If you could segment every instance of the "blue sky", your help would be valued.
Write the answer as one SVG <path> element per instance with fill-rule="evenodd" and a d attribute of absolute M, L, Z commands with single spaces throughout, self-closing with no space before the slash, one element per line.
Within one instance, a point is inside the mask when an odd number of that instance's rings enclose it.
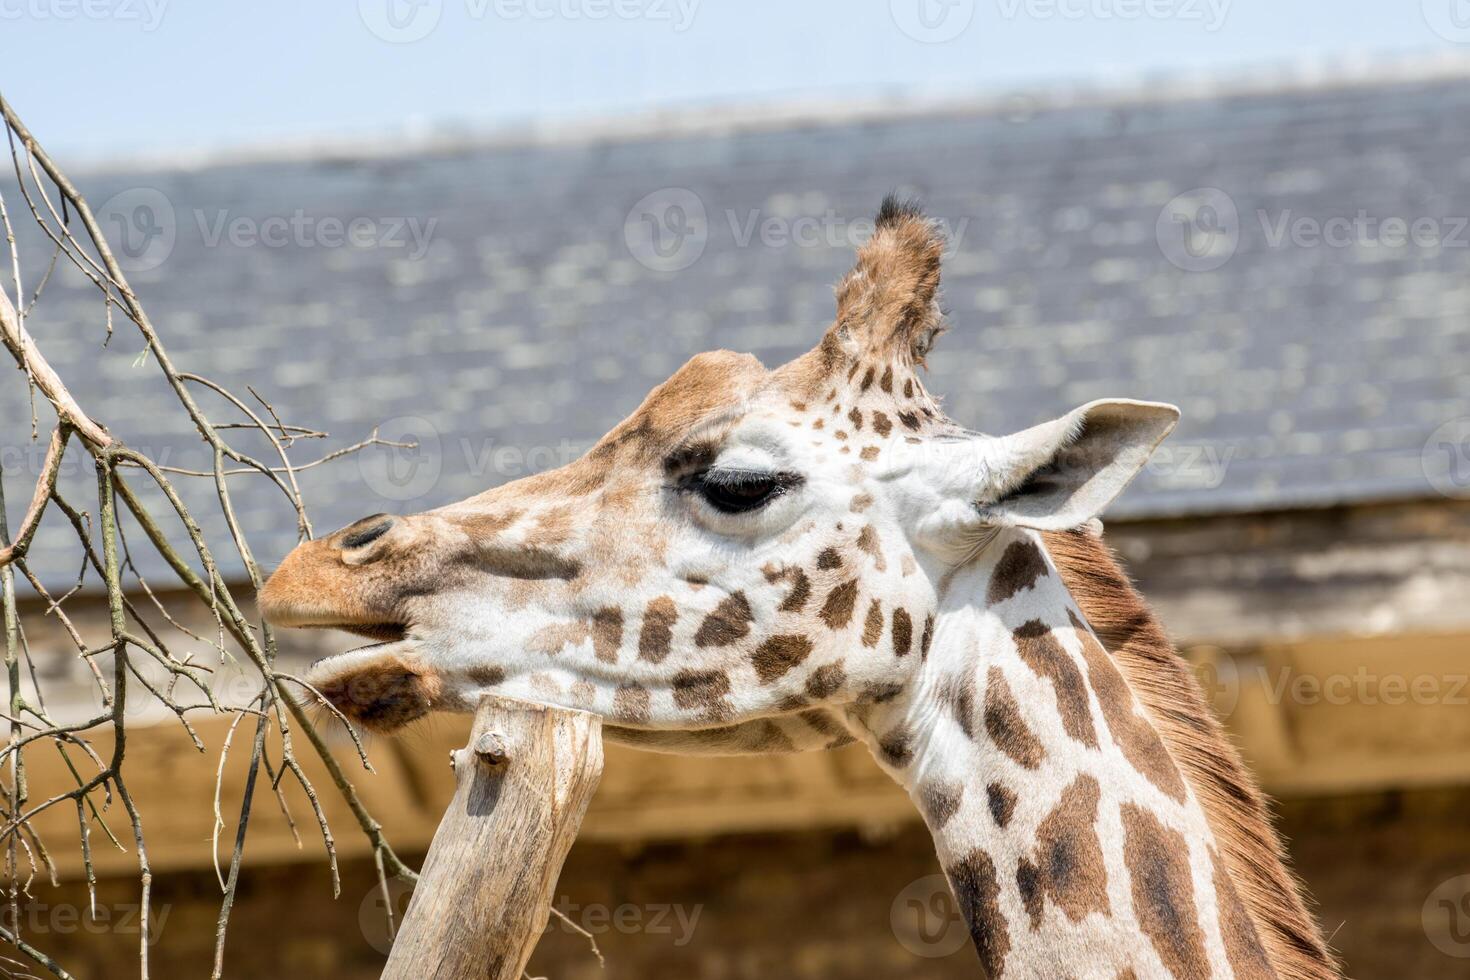
<path fill-rule="evenodd" d="M 898 93 L 956 96 L 1157 72 L 1221 72 L 1326 59 L 1470 53 L 1470 0 L 252 0 L 0 0 L 0 88 L 54 152 L 85 158 L 384 133 L 440 122 L 475 126 L 791 97 L 853 99 Z"/>

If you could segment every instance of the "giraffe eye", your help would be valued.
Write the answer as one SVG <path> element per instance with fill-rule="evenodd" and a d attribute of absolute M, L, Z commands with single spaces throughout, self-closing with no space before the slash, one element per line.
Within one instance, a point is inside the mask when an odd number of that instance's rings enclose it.
<path fill-rule="evenodd" d="M 802 479 L 795 474 L 760 471 L 721 469 L 697 473 L 687 480 L 686 489 L 699 495 L 713 508 L 723 513 L 735 514 L 757 510 L 800 483 Z"/>

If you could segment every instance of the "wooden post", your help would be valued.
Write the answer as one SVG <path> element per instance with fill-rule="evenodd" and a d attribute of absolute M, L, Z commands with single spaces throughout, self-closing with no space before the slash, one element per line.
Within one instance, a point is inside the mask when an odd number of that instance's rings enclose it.
<path fill-rule="evenodd" d="M 431 977 L 453 980 L 519 980 L 546 924 L 556 882 L 602 772 L 601 720 L 595 715 L 487 696 L 480 701 L 467 747 L 450 754 L 457 781 L 456 793 L 436 832 L 382 977 L 386 980 L 420 980 Z"/>

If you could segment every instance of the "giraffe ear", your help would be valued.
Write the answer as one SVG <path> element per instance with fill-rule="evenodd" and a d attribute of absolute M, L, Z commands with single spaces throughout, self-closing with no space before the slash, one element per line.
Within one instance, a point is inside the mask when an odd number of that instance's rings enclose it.
<path fill-rule="evenodd" d="M 945 240 L 937 224 L 926 217 L 917 203 L 888 195 L 876 216 L 874 234 L 859 248 L 856 264 L 837 286 L 837 319 L 831 333 L 856 358 L 871 355 L 883 360 L 898 358 L 903 364 L 921 364 L 942 328 L 937 296 L 940 280 L 940 266 Z"/>
<path fill-rule="evenodd" d="M 1073 529 L 1097 517 L 1129 484 L 1177 422 L 1180 410 L 1169 404 L 1123 400 L 1093 401 L 1062 417 L 997 440 L 993 478 L 976 503 L 981 519 L 987 524 L 1055 530 Z"/>

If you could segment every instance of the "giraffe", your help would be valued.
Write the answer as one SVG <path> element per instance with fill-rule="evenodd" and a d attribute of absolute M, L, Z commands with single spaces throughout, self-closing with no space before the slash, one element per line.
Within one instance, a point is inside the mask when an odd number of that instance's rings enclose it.
<path fill-rule="evenodd" d="M 608 737 L 655 750 L 710 753 L 799 751 L 862 741 L 921 810 L 987 976 L 1006 977 L 1330 978 L 1340 976 L 1284 858 L 1259 794 L 1167 639 L 1099 538 L 1094 520 L 1138 471 L 1178 419 L 1173 406 L 1129 400 L 1098 400 L 1016 434 L 987 436 L 948 420 L 919 377 L 943 324 L 937 300 L 943 237 L 916 206 L 888 198 L 837 295 L 837 318 L 811 351 L 771 371 L 750 356 L 721 351 L 696 355 L 578 461 L 418 515 L 374 515 L 291 551 L 259 593 L 260 610 L 273 625 L 349 630 L 375 642 L 316 662 L 306 679 L 348 719 L 373 731 L 393 732 L 433 711 L 468 711 L 488 692 L 600 713 Z"/>

